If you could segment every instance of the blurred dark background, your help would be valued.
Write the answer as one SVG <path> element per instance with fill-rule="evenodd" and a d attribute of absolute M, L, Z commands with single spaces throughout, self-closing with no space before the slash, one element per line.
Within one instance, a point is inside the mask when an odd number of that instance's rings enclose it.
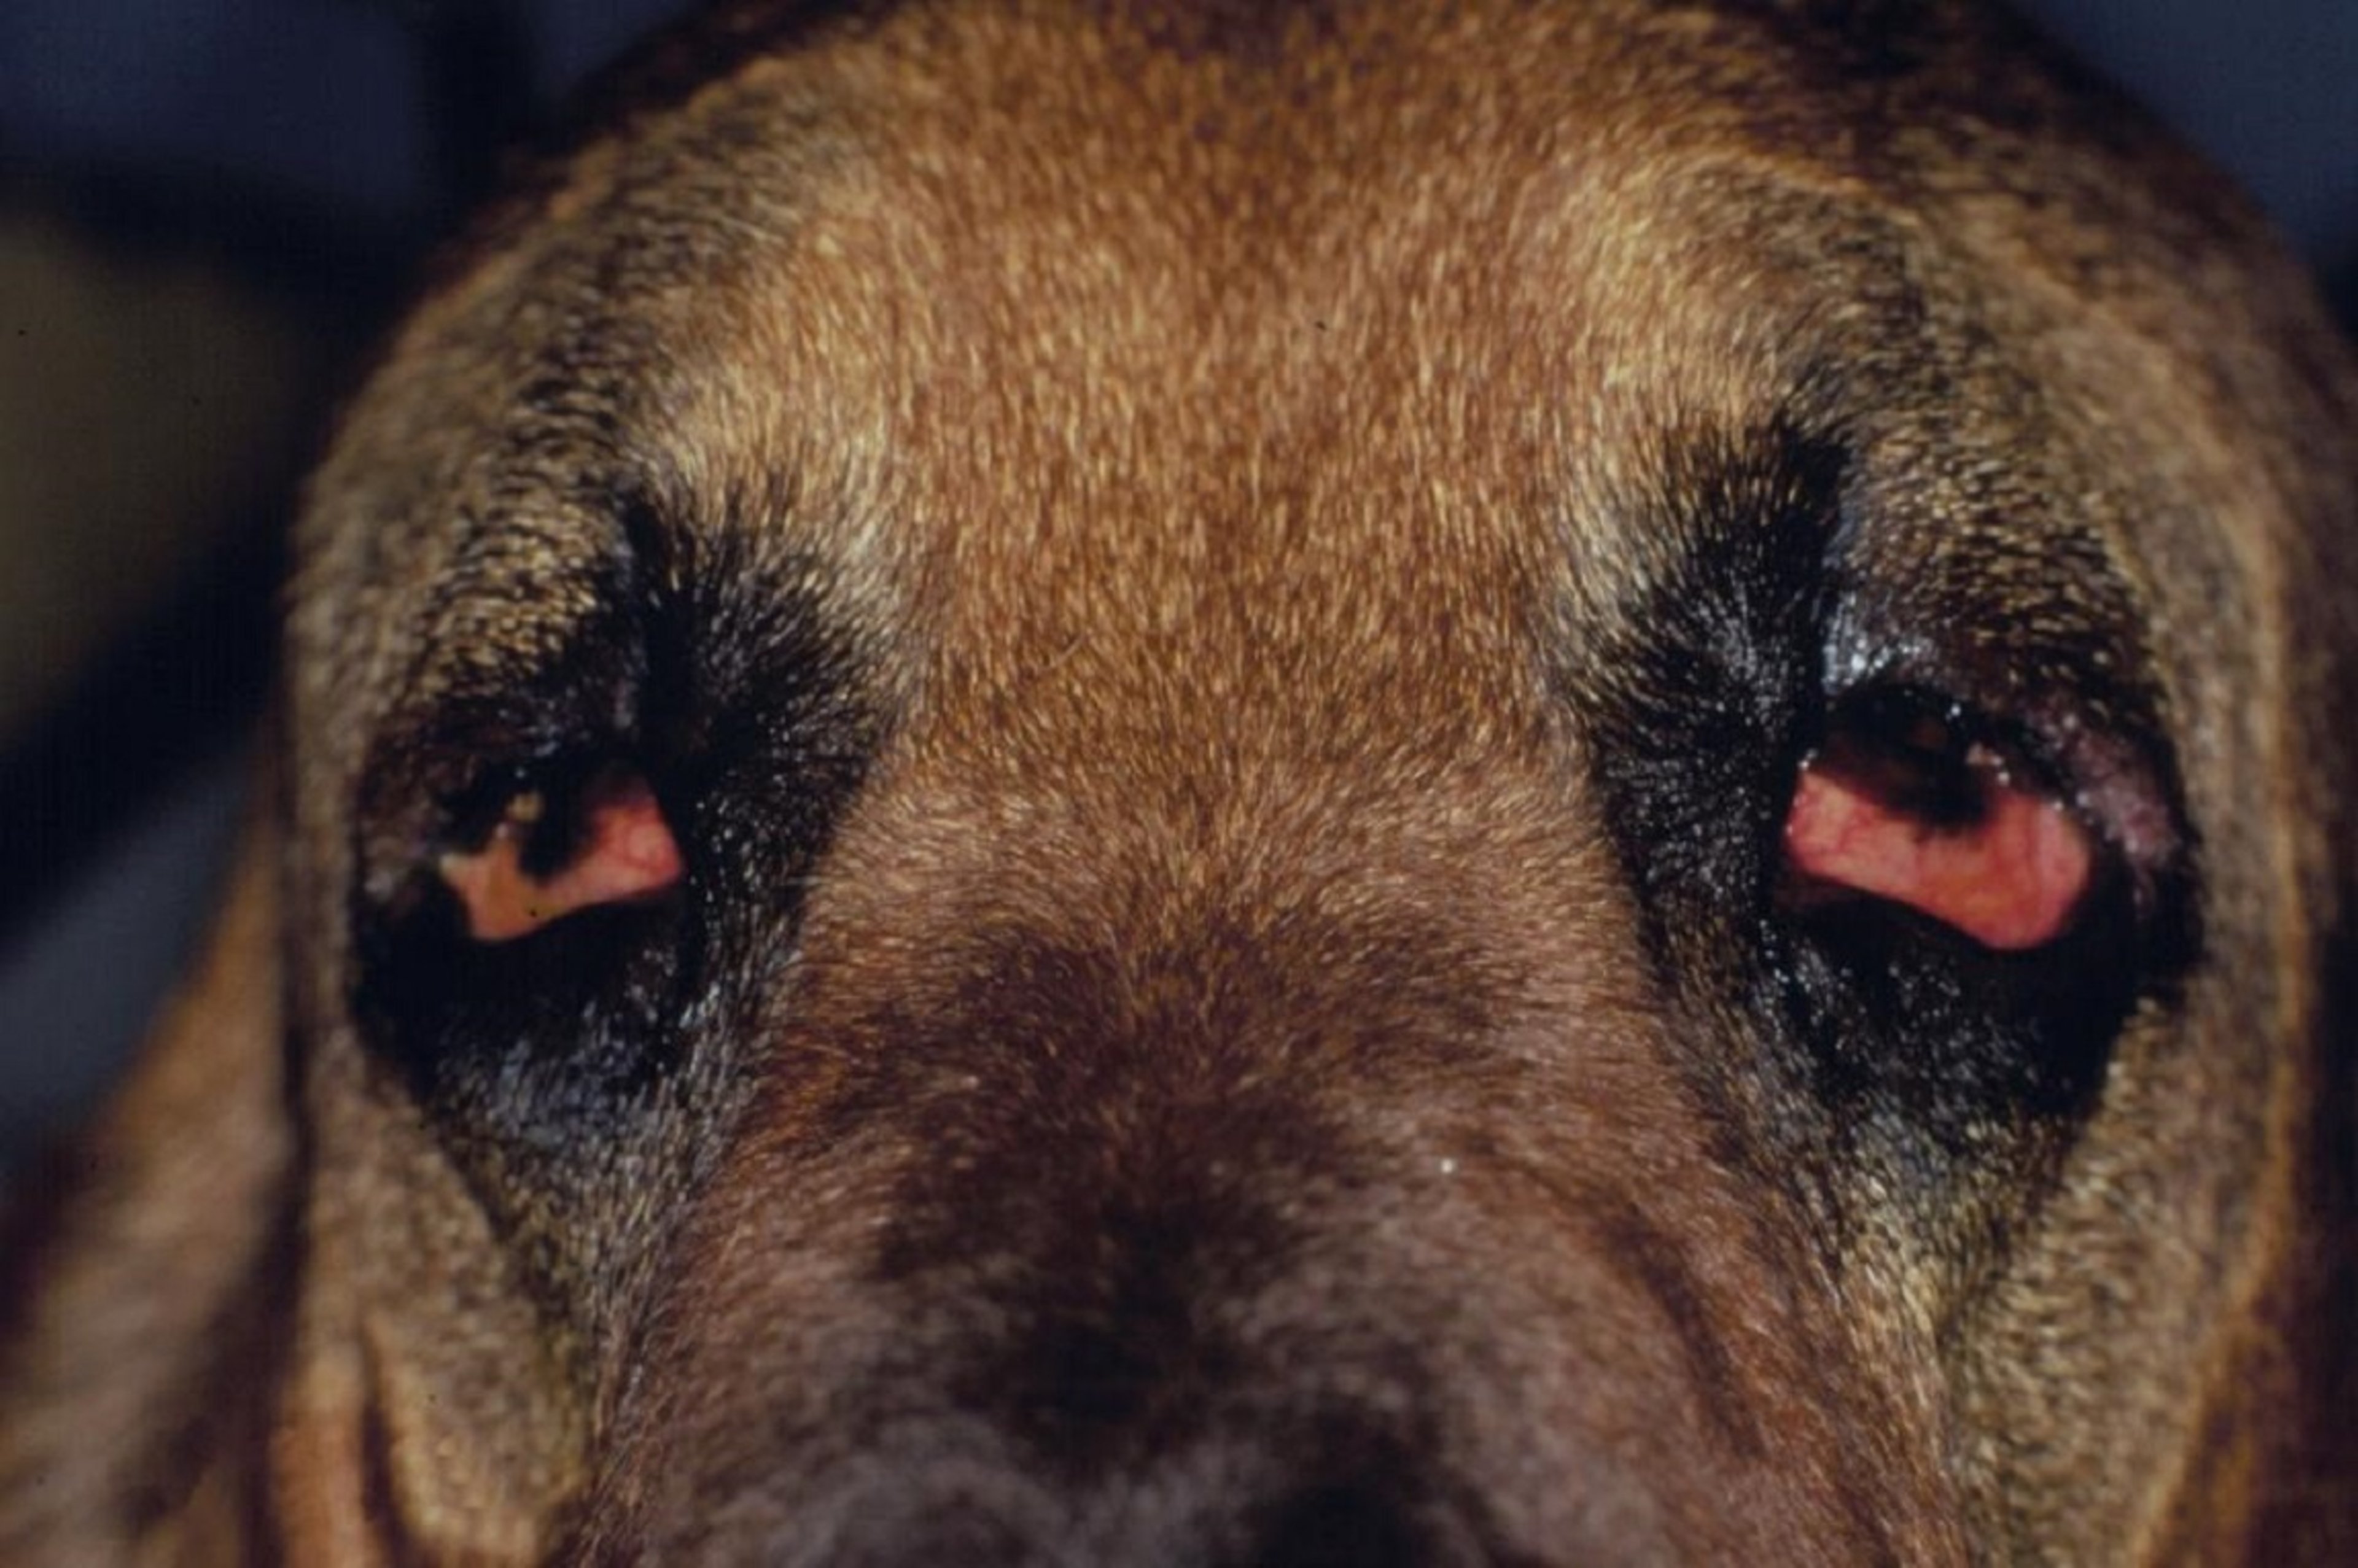
<path fill-rule="evenodd" d="M 116 1069 L 198 925 L 241 797 L 242 760 L 265 679 L 278 545 L 295 481 L 357 357 L 396 305 L 421 251 L 492 177 L 497 147 L 544 120 L 566 88 L 685 2 L 681 0 L 0 0 L 0 1170 L 82 1108 Z M 2039 0 L 2030 10 L 2178 124 L 2251 188 L 2321 270 L 2347 322 L 2358 315 L 2358 5 L 2350 0 Z"/>

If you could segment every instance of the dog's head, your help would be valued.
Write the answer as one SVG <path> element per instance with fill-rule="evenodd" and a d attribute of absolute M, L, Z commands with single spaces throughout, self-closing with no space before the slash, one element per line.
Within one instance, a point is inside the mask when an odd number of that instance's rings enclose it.
<path fill-rule="evenodd" d="M 307 1179 L 276 1493 L 299 1541 L 369 1525 L 424 1553 L 826 1564 L 1840 1563 L 2225 1553 L 2323 1541 L 2353 1292 L 2325 1227 L 2348 1224 L 2348 980 L 2333 979 L 2349 869 L 2353 381 L 2314 304 L 2241 204 L 2137 118 L 2013 31 L 1960 8 L 1367 4 L 1172 8 L 1048 3 L 723 16 L 661 55 L 621 116 L 510 203 L 391 347 L 317 481 L 301 535 L 291 639 L 287 946 Z"/>

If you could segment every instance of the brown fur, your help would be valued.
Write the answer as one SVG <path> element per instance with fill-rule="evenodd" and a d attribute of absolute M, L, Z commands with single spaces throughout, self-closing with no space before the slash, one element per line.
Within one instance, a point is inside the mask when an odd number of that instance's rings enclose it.
<path fill-rule="evenodd" d="M 652 55 L 607 122 L 503 207 L 394 341 L 312 486 L 292 598 L 284 811 L 265 814 L 210 956 L 19 1266 L 28 1287 L 0 1358 L 0 1553 L 11 1562 L 2224 1563 L 2346 1561 L 2353 1532 L 2350 795 L 2358 491 L 2353 370 L 2304 285 L 2231 192 L 2007 23 L 1960 6 L 941 4 L 822 16 L 735 6 Z M 1836 642 L 1940 671 L 1977 705 L 2086 735 L 2089 790 L 2135 793 L 2159 891 L 2137 944 L 2084 967 L 2107 1002 L 2088 1060 L 2019 1061 L 1954 998 L 1905 1028 L 1868 1007 L 1809 1045 L 1791 956 L 1739 866 L 1794 761 L 1767 674 L 1709 684 L 1697 657 L 1775 661 L 1782 582 L 1827 551 Z M 493 768 L 588 745 L 650 758 L 692 868 L 678 904 L 489 955 L 405 946 L 442 816 Z"/>

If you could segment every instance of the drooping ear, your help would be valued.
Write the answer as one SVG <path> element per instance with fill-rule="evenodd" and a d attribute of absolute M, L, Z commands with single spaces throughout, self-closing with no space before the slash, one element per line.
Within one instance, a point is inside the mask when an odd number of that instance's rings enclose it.
<path fill-rule="evenodd" d="M 173 1541 L 169 1560 L 200 1548 L 239 1561 L 250 1483 L 229 1456 L 260 1440 L 271 1346 L 237 1325 L 274 1322 L 249 1303 L 270 1300 L 287 1257 L 286 1186 L 294 1144 L 285 1087 L 276 826 L 260 805 L 251 809 L 220 909 L 200 948 L 114 1099 L 82 1138 L 24 1180 L 0 1240 L 0 1557 L 9 1563 L 124 1563 Z"/>

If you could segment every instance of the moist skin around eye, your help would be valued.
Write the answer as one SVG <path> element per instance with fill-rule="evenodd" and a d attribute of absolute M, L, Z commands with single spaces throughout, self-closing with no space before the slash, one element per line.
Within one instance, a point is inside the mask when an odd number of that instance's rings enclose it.
<path fill-rule="evenodd" d="M 2019 952 L 2044 946 L 2068 932 L 2096 873 L 2096 850 L 2090 830 L 2061 799 L 2012 781 L 1996 755 L 1976 746 L 1962 761 L 1975 808 L 1952 820 L 1928 814 L 1881 786 L 1871 771 L 1846 765 L 1839 752 L 1813 758 L 1801 771 L 1784 827 L 1786 863 L 1810 884 L 1886 899 L 1925 914 L 1996 952 Z"/>
<path fill-rule="evenodd" d="M 527 869 L 527 850 L 548 809 L 547 798 L 536 790 L 514 795 L 481 849 L 446 852 L 438 860 L 438 872 L 461 906 L 469 936 L 481 943 L 499 943 L 524 937 L 584 909 L 650 899 L 676 885 L 685 872 L 681 854 L 659 803 L 644 778 L 625 769 L 610 768 L 590 782 L 575 807 L 580 820 L 566 860 L 544 874 Z"/>

